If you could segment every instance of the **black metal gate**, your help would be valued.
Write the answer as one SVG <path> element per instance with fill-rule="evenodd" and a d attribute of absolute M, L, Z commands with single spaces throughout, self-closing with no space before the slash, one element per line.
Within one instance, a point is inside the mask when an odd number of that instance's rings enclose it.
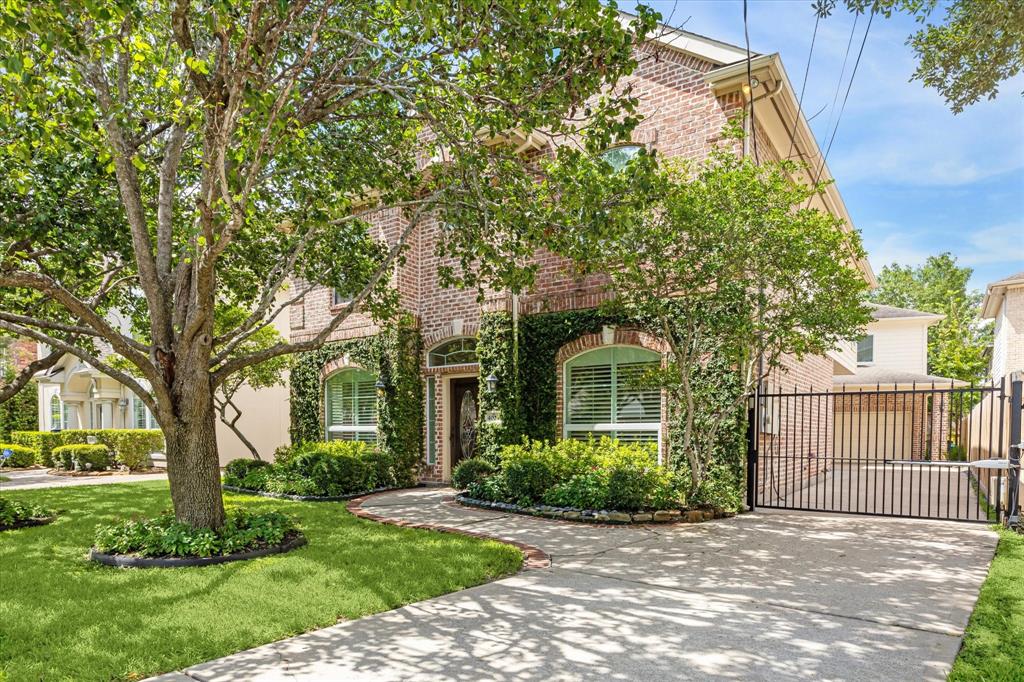
<path fill-rule="evenodd" d="M 1020 513 L 1021 376 L 1012 379 L 979 386 L 929 384 L 904 386 L 842 387 L 832 390 L 788 391 L 768 385 L 752 399 L 748 432 L 748 506 L 756 507 L 983 522 L 997 522 Z"/>

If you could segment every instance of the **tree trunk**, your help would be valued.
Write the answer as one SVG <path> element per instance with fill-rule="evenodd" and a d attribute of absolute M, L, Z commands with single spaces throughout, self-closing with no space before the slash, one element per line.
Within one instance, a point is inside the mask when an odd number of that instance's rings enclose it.
<path fill-rule="evenodd" d="M 221 528 L 224 522 L 224 512 L 215 426 L 215 408 L 207 374 L 197 377 L 177 393 L 177 404 L 171 428 L 165 430 L 168 476 L 175 515 L 178 520 L 196 528 Z"/>

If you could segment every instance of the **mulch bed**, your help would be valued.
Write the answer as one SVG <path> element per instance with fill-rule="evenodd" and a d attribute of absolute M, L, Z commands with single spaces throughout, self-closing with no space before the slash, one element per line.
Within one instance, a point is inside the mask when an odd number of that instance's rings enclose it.
<path fill-rule="evenodd" d="M 298 501 L 331 502 L 352 500 L 361 497 L 378 493 L 411 489 L 410 487 L 381 488 L 339 496 L 306 496 L 268 492 L 226 485 L 221 485 L 222 489 L 226 491 L 257 496 Z M 414 488 L 419 486 L 411 486 Z"/>
<path fill-rule="evenodd" d="M 196 567 L 248 560 L 287 552 L 307 544 L 307 539 L 300 533 L 296 532 L 288 536 L 282 544 L 232 554 L 206 557 L 143 557 L 135 555 L 107 554 L 90 548 L 89 556 L 91 560 L 104 565 L 122 568 L 165 568 Z"/>
<path fill-rule="evenodd" d="M 681 523 L 696 523 L 733 516 L 734 514 L 720 511 L 703 509 L 681 510 L 676 509 L 641 512 L 629 512 L 609 510 L 588 510 L 540 505 L 526 507 L 510 503 L 494 502 L 472 498 L 465 494 L 458 494 L 454 500 L 461 505 L 488 510 L 559 520 L 596 524 L 627 525 Z"/>

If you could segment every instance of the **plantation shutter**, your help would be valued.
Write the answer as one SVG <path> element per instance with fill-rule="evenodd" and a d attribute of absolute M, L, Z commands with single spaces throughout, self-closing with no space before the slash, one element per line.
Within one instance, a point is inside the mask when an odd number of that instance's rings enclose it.
<path fill-rule="evenodd" d="M 638 382 L 647 370 L 660 364 L 660 355 L 644 349 L 629 347 L 611 347 L 594 350 L 579 356 L 567 363 L 565 401 L 565 437 L 584 440 L 591 436 L 606 436 L 632 442 L 659 442 L 661 425 L 661 390 L 641 387 Z"/>
<path fill-rule="evenodd" d="M 345 370 L 329 378 L 325 384 L 325 420 L 328 439 L 355 440 L 367 442 L 376 442 L 377 409 L 376 376 L 361 370 Z"/>

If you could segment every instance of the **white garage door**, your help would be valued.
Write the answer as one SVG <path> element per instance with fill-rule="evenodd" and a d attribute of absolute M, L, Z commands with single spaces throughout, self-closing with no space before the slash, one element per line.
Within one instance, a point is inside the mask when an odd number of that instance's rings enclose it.
<path fill-rule="evenodd" d="M 870 460 L 875 459 L 898 460 L 911 458 L 912 435 L 911 430 L 912 423 L 908 413 L 901 411 L 867 411 L 863 412 L 835 412 L 833 447 L 833 455 L 837 457 Z"/>

